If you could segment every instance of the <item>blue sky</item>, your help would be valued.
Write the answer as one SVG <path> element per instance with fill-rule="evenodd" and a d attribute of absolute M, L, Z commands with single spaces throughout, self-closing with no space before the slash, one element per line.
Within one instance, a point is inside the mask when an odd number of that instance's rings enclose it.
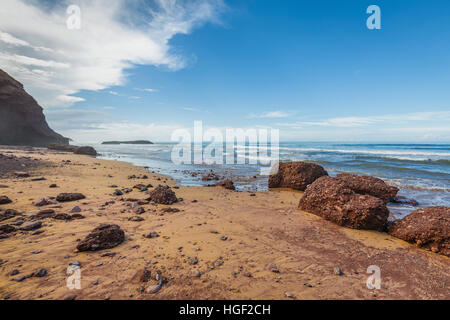
<path fill-rule="evenodd" d="M 270 127 L 280 129 L 281 140 L 299 141 L 450 142 L 450 3 L 446 1 L 366 1 L 362 0 L 330 1 L 321 0 L 311 1 L 183 1 L 175 3 L 164 1 L 132 1 L 125 14 L 116 15 L 124 9 L 119 6 L 104 14 L 103 1 L 78 1 L 82 14 L 82 38 L 77 38 L 76 31 L 55 31 L 65 19 L 64 6 L 40 1 L 5 0 L 7 6 L 28 6 L 24 14 L 52 14 L 52 19 L 58 12 L 62 15 L 36 36 L 37 20 L 28 20 L 29 30 L 16 26 L 12 20 L 0 23 L 3 41 L 0 46 L 14 57 L 0 56 L 2 67 L 23 83 L 42 105 L 52 127 L 77 141 L 94 142 L 110 138 L 139 139 L 169 141 L 171 132 L 178 127 L 191 128 L 194 120 L 202 120 L 207 127 Z M 55 62 L 47 88 L 43 88 L 34 72 L 36 66 L 49 69 L 48 64 L 17 60 L 17 56 Z M 60 47 L 77 51 L 66 62 L 63 55 L 42 56 L 42 50 L 24 50 L 16 40 L 57 51 Z M 367 6 L 377 4 L 381 10 L 381 30 L 369 30 L 366 26 Z M 67 85 L 62 94 L 47 90 L 56 80 Z M 96 25 L 100 15 L 111 30 L 118 30 L 111 34 Z M 69 46 L 66 42 L 71 37 L 82 44 Z M 97 57 L 83 56 L 82 51 L 99 53 Z M 51 78 L 60 70 L 64 70 L 59 78 Z M 102 32 L 108 35 L 95 39 Z M 110 39 L 101 47 L 97 44 Z M 112 64 L 102 63 L 105 58 Z"/>

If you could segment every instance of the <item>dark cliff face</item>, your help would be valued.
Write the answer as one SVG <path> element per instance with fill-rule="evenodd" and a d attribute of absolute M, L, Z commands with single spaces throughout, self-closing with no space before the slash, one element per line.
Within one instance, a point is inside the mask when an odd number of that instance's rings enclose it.
<path fill-rule="evenodd" d="M 17 81 L 0 69 L 0 145 L 20 145 L 44 147 L 51 143 L 68 144 L 69 140 L 50 129 L 47 123 L 41 107 L 38 104 L 24 89 L 22 84 Z"/>

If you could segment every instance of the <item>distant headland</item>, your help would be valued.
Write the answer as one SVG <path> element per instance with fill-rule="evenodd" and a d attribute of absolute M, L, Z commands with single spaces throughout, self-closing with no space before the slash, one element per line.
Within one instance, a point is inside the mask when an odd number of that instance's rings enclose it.
<path fill-rule="evenodd" d="M 153 142 L 146 140 L 138 140 L 134 141 L 106 141 L 101 143 L 104 145 L 115 145 L 126 144 L 145 145 L 154 144 Z"/>

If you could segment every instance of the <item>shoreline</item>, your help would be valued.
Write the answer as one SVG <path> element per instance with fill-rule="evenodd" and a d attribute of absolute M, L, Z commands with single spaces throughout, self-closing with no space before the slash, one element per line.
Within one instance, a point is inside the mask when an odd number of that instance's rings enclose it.
<path fill-rule="evenodd" d="M 146 212 L 139 216 L 145 219 L 139 222 L 127 220 L 136 215 L 129 206 L 132 202 L 120 200 L 121 196 L 113 196 L 112 184 L 125 189 L 141 183 L 154 185 L 165 184 L 175 188 L 177 182 L 171 178 L 122 161 L 104 160 L 45 149 L 2 147 L 0 154 L 10 150 L 15 156 L 28 156 L 45 161 L 30 170 L 31 177 L 46 177 L 44 181 L 33 181 L 29 178 L 2 178 L 0 184 L 9 186 L 0 190 L 0 195 L 7 195 L 14 203 L 0 206 L 1 210 L 12 209 L 25 212 L 24 217 L 54 206 L 57 213 L 67 213 L 78 204 L 85 219 L 68 221 L 49 219 L 42 220 L 44 232 L 35 236 L 28 232 L 17 232 L 0 242 L 0 299 L 61 299 L 71 294 L 80 299 L 343 299 L 448 299 L 450 259 L 418 248 L 384 233 L 349 229 L 335 225 L 316 216 L 296 209 L 302 193 L 289 190 L 251 191 L 234 192 L 218 187 L 178 187 L 173 189 L 183 201 L 170 206 L 149 204 L 143 206 Z M 96 226 L 105 222 L 117 224 L 125 231 L 126 241 L 114 249 L 85 253 L 76 251 L 77 239 L 82 239 Z M 40 198 L 55 196 L 62 192 L 82 192 L 87 199 L 39 208 L 32 203 Z M 146 268 L 153 273 L 160 272 L 167 281 L 156 295 L 142 292 L 141 287 L 155 284 L 154 280 L 144 285 L 139 280 L 141 271 Z M 66 272 L 69 262 L 74 260 L 80 261 L 82 266 L 82 290 L 69 290 L 66 286 Z M 381 267 L 382 285 L 381 290 L 368 290 L 366 286 L 367 269 L 371 264 Z M 49 274 L 41 278 L 28 278 L 19 283 L 11 279 L 34 272 L 44 267 Z M 134 189 L 125 198 L 145 199 L 146 194 Z M 159 238 L 147 239 L 142 235 L 151 231 L 158 232 Z M 270 263 L 275 264 L 280 272 L 274 273 L 266 267 Z M 181 211 L 174 213 L 162 212 L 162 208 L 175 208 Z M 127 179 L 133 175 L 148 175 L 148 179 Z M 343 275 L 333 274 L 335 266 L 343 270 Z M 104 252 L 115 252 L 114 257 L 101 257 Z M 201 277 L 192 277 L 193 271 L 199 271 Z M 60 187 L 50 189 L 49 185 L 54 183 Z M 0 225 L 12 222 L 14 218 L 0 223 Z M 11 276 L 12 270 L 18 270 L 19 274 Z"/>

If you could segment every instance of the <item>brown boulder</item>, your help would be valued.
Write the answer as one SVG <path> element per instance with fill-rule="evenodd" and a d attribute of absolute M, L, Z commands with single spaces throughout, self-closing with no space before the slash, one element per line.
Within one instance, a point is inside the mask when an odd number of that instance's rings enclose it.
<path fill-rule="evenodd" d="M 60 213 L 53 216 L 53 218 L 57 220 L 72 220 L 72 216 L 66 213 Z"/>
<path fill-rule="evenodd" d="M 387 185 L 383 180 L 370 176 L 362 176 L 351 174 L 344 173 L 337 175 L 337 179 L 342 181 L 346 186 L 355 192 L 359 194 L 366 195 L 370 195 L 382 199 L 386 203 L 393 201 L 399 189 L 395 187 Z"/>
<path fill-rule="evenodd" d="M 108 249 L 115 247 L 122 243 L 125 239 L 125 234 L 123 230 L 117 225 L 111 224 L 103 224 L 93 230 L 90 234 L 77 245 L 77 249 L 80 251 L 95 251 L 99 250 Z"/>
<path fill-rule="evenodd" d="M 0 205 L 12 203 L 12 201 L 6 196 L 0 196 Z"/>
<path fill-rule="evenodd" d="M 0 213 L 0 222 L 6 220 L 13 218 L 13 217 L 21 215 L 20 213 L 15 210 L 11 209 L 8 209 L 3 212 Z"/>
<path fill-rule="evenodd" d="M 339 225 L 357 229 L 376 230 L 383 231 L 387 222 L 389 212 L 384 202 L 380 199 L 367 195 L 361 195 L 357 194 L 349 188 L 340 180 L 326 176 L 318 179 L 306 189 L 304 195 L 299 204 L 300 209 L 320 216 Z"/>
<path fill-rule="evenodd" d="M 42 222 L 40 221 L 32 221 L 22 224 L 22 226 L 20 228 L 20 230 L 29 231 L 35 230 L 41 228 L 42 226 Z"/>
<path fill-rule="evenodd" d="M 228 179 L 224 180 L 224 181 L 219 183 L 218 186 L 221 186 L 228 190 L 234 190 L 236 189 L 232 180 Z"/>
<path fill-rule="evenodd" d="M 81 146 L 83 147 L 78 147 L 74 152 L 75 154 L 88 155 L 92 156 L 96 156 L 97 154 L 96 150 L 92 147 L 88 146 Z"/>
<path fill-rule="evenodd" d="M 178 200 L 175 193 L 169 186 L 159 186 L 152 190 L 149 194 L 149 198 L 146 200 L 151 201 L 159 204 L 163 204 L 170 205 L 177 202 Z"/>
<path fill-rule="evenodd" d="M 60 193 L 56 198 L 57 201 L 60 202 L 68 202 L 75 201 L 83 199 L 85 199 L 85 197 L 83 194 L 79 193 Z"/>
<path fill-rule="evenodd" d="M 312 183 L 317 179 L 323 176 L 327 176 L 328 174 L 326 170 L 321 166 L 316 164 L 304 162 L 282 162 L 278 164 L 278 171 L 274 174 L 269 176 L 269 183 L 268 181 L 269 188 L 291 188 L 295 190 L 299 190 L 303 191 Z"/>
<path fill-rule="evenodd" d="M 16 229 L 12 226 L 7 224 L 5 225 L 0 225 L 0 233 L 4 233 L 6 234 L 14 232 Z"/>
<path fill-rule="evenodd" d="M 39 219 L 51 218 L 55 216 L 55 211 L 52 209 L 45 209 L 47 210 L 43 210 L 39 211 L 36 215 L 36 218 Z"/>
<path fill-rule="evenodd" d="M 393 236 L 417 245 L 425 249 L 450 257 L 450 207 L 437 206 L 435 207 L 429 207 L 422 209 L 415 210 L 401 220 L 396 222 L 389 227 L 389 233 Z"/>

